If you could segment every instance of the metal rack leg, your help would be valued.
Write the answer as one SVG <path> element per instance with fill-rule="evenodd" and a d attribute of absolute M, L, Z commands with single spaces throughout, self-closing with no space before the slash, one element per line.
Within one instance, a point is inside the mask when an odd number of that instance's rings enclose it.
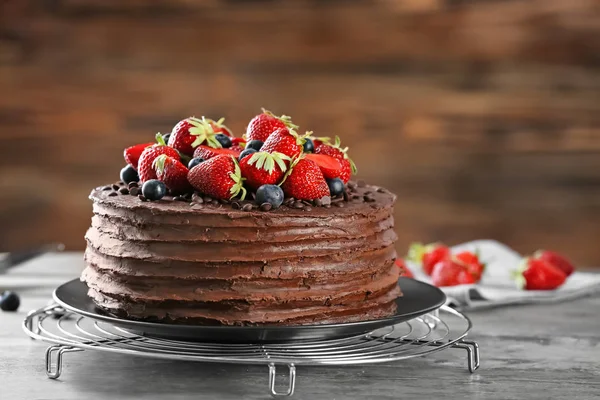
<path fill-rule="evenodd" d="M 83 351 L 83 349 L 76 348 L 68 346 L 58 345 L 54 345 L 49 347 L 48 347 L 45 353 L 46 371 L 47 376 L 51 379 L 55 379 L 59 378 L 62 372 L 62 358 L 64 353 L 71 352 Z M 54 372 L 52 366 L 52 357 L 55 352 L 56 354 L 56 364 Z"/>
<path fill-rule="evenodd" d="M 280 393 L 275 390 L 276 368 L 275 363 L 269 363 L 269 388 L 271 396 L 276 397 L 288 397 L 293 395 L 295 390 L 296 368 L 294 364 L 288 364 L 289 374 L 289 381 L 288 388 L 287 392 L 282 392 Z"/>
<path fill-rule="evenodd" d="M 477 342 L 469 340 L 462 340 L 454 345 L 453 348 L 458 348 L 465 349 L 467 352 L 468 370 L 472 373 L 479 368 L 480 364 L 479 346 L 478 346 Z"/>

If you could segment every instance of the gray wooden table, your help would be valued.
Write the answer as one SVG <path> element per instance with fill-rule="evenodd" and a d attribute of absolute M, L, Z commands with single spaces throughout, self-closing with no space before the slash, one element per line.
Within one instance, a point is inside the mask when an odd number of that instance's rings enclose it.
<path fill-rule="evenodd" d="M 396 399 L 400 398 L 447 399 L 589 399 L 600 398 L 600 297 L 595 296 L 556 305 L 525 306 L 481 311 L 469 314 L 475 327 L 471 337 L 480 343 L 481 351 L 481 368 L 472 375 L 467 372 L 464 350 L 447 350 L 425 358 L 372 366 L 328 367 L 299 367 L 295 399 Z M 31 261 L 6 275 L 0 275 L 0 288 L 16 288 L 22 297 L 22 305 L 18 313 L 0 313 L 0 400 L 45 399 L 78 400 L 113 399 L 267 399 L 268 370 L 266 366 L 241 366 L 152 360 L 121 355 L 88 351 L 66 354 L 63 375 L 56 382 L 45 377 L 44 359 L 45 343 L 30 340 L 22 331 L 21 323 L 27 311 L 46 305 L 55 286 L 77 276 L 82 268 L 81 253 L 45 256 Z"/>

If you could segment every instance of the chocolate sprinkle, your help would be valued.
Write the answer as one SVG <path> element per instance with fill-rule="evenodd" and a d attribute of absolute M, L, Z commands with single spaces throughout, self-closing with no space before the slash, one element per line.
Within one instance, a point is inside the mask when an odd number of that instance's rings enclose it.
<path fill-rule="evenodd" d="M 116 192 L 112 192 L 108 194 L 109 197 L 113 197 L 118 195 L 118 193 Z"/>
<path fill-rule="evenodd" d="M 329 204 L 325 204 L 327 205 L 322 206 L 327 209 L 331 208 L 331 205 Z"/>
<path fill-rule="evenodd" d="M 341 208 L 345 207 L 345 204 L 342 202 L 337 202 L 333 204 L 336 205 L 334 206 Z"/>
<path fill-rule="evenodd" d="M 308 206 L 306 206 L 302 209 L 305 211 L 312 211 L 312 207 L 307 205 Z"/>
<path fill-rule="evenodd" d="M 134 187 L 138 187 L 139 186 L 137 182 L 131 182 L 128 184 L 128 188 L 130 189 Z"/>
<path fill-rule="evenodd" d="M 344 201 L 348 202 L 350 197 L 348 192 L 346 191 L 343 192 L 343 197 Z"/>
<path fill-rule="evenodd" d="M 329 196 L 325 196 L 320 199 L 323 206 L 332 204 L 331 203 L 331 197 Z"/>
<path fill-rule="evenodd" d="M 139 197 L 138 198 L 142 201 L 147 201 L 147 199 L 141 194 L 137 196 Z"/>
<path fill-rule="evenodd" d="M 312 205 L 312 203 L 306 200 L 302 200 L 302 203 L 308 206 Z"/>
<path fill-rule="evenodd" d="M 134 187 L 130 189 L 130 193 L 132 196 L 136 196 L 139 195 L 140 191 L 141 190 L 137 187 Z"/>
<path fill-rule="evenodd" d="M 220 204 L 219 200 L 213 199 L 211 202 L 211 204 L 216 206 Z"/>
<path fill-rule="evenodd" d="M 367 202 L 375 202 L 376 200 L 372 197 L 368 195 L 364 196 L 364 201 Z"/>
<path fill-rule="evenodd" d="M 225 199 L 220 199 L 217 201 L 221 204 L 229 204 L 230 202 L 229 200 Z"/>
<path fill-rule="evenodd" d="M 112 187 L 110 186 L 105 186 L 105 188 L 104 186 L 102 190 L 104 191 L 111 190 L 112 190 Z"/>
<path fill-rule="evenodd" d="M 352 199 L 357 200 L 361 198 L 363 198 L 359 195 L 352 195 Z"/>
<path fill-rule="evenodd" d="M 320 207 L 322 206 L 322 202 L 321 199 L 315 199 L 313 202 L 314 206 Z"/>
<path fill-rule="evenodd" d="M 272 204 L 265 202 L 260 205 L 260 210 L 265 211 L 270 211 L 272 208 Z"/>
<path fill-rule="evenodd" d="M 355 182 L 351 181 L 347 183 L 348 188 L 352 190 L 356 189 L 357 185 Z"/>
<path fill-rule="evenodd" d="M 119 190 L 120 186 L 116 184 L 113 184 L 112 187 L 114 191 L 115 189 L 115 191 Z"/>
<path fill-rule="evenodd" d="M 129 194 L 129 190 L 126 188 L 122 188 L 119 190 L 119 194 L 120 193 L 124 195 L 128 195 Z"/>
<path fill-rule="evenodd" d="M 236 201 L 232 203 L 232 208 L 235 209 L 240 209 L 241 207 L 240 203 Z"/>
<path fill-rule="evenodd" d="M 366 187 L 366 182 L 364 180 L 360 180 L 357 182 L 357 186 L 361 188 L 364 187 Z"/>
<path fill-rule="evenodd" d="M 248 203 L 249 204 L 245 204 L 242 208 L 243 211 L 251 211 L 252 209 L 252 204 Z"/>
<path fill-rule="evenodd" d="M 204 196 L 203 199 L 204 202 L 209 203 L 213 200 L 210 196 Z"/>
<path fill-rule="evenodd" d="M 293 205 L 294 208 L 298 209 L 302 209 L 304 207 L 304 203 L 303 205 L 302 201 L 298 200 L 299 201 L 296 201 Z"/>
<path fill-rule="evenodd" d="M 387 190 L 384 188 L 379 187 L 377 190 L 377 192 L 382 193 L 387 193 Z"/>

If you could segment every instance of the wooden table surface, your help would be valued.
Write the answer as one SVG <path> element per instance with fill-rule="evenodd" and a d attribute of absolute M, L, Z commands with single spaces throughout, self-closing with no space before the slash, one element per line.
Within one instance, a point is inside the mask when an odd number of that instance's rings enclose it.
<path fill-rule="evenodd" d="M 429 357 L 373 366 L 327 367 L 298 367 L 295 399 L 396 399 L 400 398 L 447 399 L 600 399 L 600 297 L 596 296 L 560 304 L 522 306 L 469 313 L 475 325 L 470 337 L 479 343 L 481 350 L 481 368 L 473 374 L 467 373 L 465 352 L 459 349 L 443 351 Z M 55 381 L 45 378 L 44 363 L 45 344 L 31 340 L 22 332 L 21 323 L 28 310 L 46 305 L 54 288 L 59 284 L 77 276 L 83 266 L 80 253 L 48 255 L 29 262 L 5 275 L 0 275 L 0 288 L 18 290 L 23 303 L 17 313 L 0 313 L 0 400 L 57 399 L 63 400 L 128 399 L 268 399 L 268 368 L 264 366 L 242 366 L 153 360 L 91 351 L 66 354 L 62 377 Z"/>

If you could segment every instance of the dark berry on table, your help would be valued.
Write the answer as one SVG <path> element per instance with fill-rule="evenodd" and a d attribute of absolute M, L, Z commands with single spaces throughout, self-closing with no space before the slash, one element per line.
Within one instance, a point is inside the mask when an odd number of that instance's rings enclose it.
<path fill-rule="evenodd" d="M 4 311 L 17 311 L 20 305 L 20 300 L 19 296 L 15 293 L 10 291 L 5 291 L 0 298 L 0 309 Z"/>
<path fill-rule="evenodd" d="M 132 166 L 128 165 L 124 167 L 123 167 L 120 172 L 120 179 L 127 184 L 139 181 L 139 178 L 138 173 Z"/>
<path fill-rule="evenodd" d="M 257 151 L 259 151 L 262 147 L 263 145 L 263 141 L 257 140 L 250 140 L 246 145 L 246 149 L 254 149 Z"/>
<path fill-rule="evenodd" d="M 205 161 L 203 158 L 199 157 L 195 157 L 190 160 L 188 164 L 188 169 L 190 169 L 191 171 L 192 168 Z"/>
<path fill-rule="evenodd" d="M 271 204 L 273 209 L 280 207 L 284 199 L 284 195 L 283 191 L 279 186 L 275 185 L 267 185 L 269 184 L 260 186 L 256 192 L 256 203 L 260 205 L 267 203 Z"/>
<path fill-rule="evenodd" d="M 336 196 L 342 194 L 344 190 L 344 184 L 342 180 L 338 178 L 335 178 L 331 179 L 326 179 L 330 192 L 331 196 Z"/>
<path fill-rule="evenodd" d="M 246 156 L 250 154 L 256 153 L 257 151 L 256 149 L 252 148 L 247 148 L 241 152 L 238 158 L 240 160 L 241 160 Z"/>
<path fill-rule="evenodd" d="M 310 139 L 306 139 L 306 140 L 303 146 L 303 151 L 306 153 L 313 153 L 314 151 L 314 142 Z"/>
<path fill-rule="evenodd" d="M 167 133 L 169 134 L 163 134 L 162 136 L 165 143 L 168 143 L 171 135 L 171 133 Z"/>
<path fill-rule="evenodd" d="M 153 179 L 145 182 L 142 187 L 142 193 L 144 197 L 148 200 L 152 200 L 153 201 L 162 199 L 166 195 L 167 191 L 166 185 L 162 182 L 158 180 Z"/>
<path fill-rule="evenodd" d="M 231 138 L 228 136 L 224 134 L 217 134 L 216 136 L 215 134 L 215 139 L 220 143 L 223 148 L 227 148 L 231 147 L 232 143 Z"/>

